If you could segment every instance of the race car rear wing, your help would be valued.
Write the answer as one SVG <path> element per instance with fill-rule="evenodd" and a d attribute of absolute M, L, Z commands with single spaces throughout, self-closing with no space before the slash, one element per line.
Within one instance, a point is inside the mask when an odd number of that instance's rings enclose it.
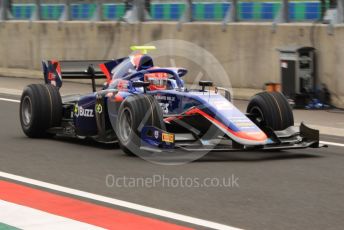
<path fill-rule="evenodd" d="M 90 79 L 92 84 L 92 89 L 94 93 L 96 91 L 95 80 L 98 79 L 107 79 L 107 81 L 111 81 L 111 70 L 125 59 L 125 58 L 114 60 L 82 60 L 64 61 L 48 60 L 42 61 L 43 71 L 45 83 L 54 85 L 61 89 L 62 85 L 62 79 Z"/>

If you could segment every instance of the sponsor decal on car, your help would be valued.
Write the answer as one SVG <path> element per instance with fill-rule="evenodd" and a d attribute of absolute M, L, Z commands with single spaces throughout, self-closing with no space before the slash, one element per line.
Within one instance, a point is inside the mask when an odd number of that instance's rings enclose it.
<path fill-rule="evenodd" d="M 101 104 L 97 104 L 95 109 L 96 113 L 101 114 L 103 110 L 103 108 Z"/>
<path fill-rule="evenodd" d="M 170 143 L 174 143 L 174 134 L 168 133 L 162 133 L 162 141 Z"/>
<path fill-rule="evenodd" d="M 216 109 L 221 110 L 231 110 L 235 107 L 232 104 L 227 101 L 226 101 L 220 100 L 222 101 L 214 101 L 213 103 Z"/>
<path fill-rule="evenodd" d="M 75 117 L 94 117 L 94 111 L 91 109 L 85 109 L 81 106 L 79 106 L 76 104 L 74 108 L 74 113 Z"/>
<path fill-rule="evenodd" d="M 159 103 L 160 106 L 164 114 L 168 114 L 169 112 L 169 103 Z"/>
<path fill-rule="evenodd" d="M 156 130 L 155 129 L 154 134 L 155 139 L 158 139 L 159 137 L 159 132 L 160 131 Z"/>

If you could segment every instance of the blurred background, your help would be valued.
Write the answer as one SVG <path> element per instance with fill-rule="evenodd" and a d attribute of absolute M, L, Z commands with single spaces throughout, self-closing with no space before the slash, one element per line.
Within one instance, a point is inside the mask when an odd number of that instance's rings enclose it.
<path fill-rule="evenodd" d="M 247 99 L 256 92 L 266 88 L 267 84 L 280 84 L 286 95 L 296 100 L 299 95 L 306 98 L 301 100 L 303 106 L 307 106 L 315 99 L 323 105 L 333 105 L 344 108 L 344 89 L 343 72 L 340 67 L 344 65 L 344 0 L 187 0 L 99 0 L 0 0 L 0 75 L 27 75 L 37 75 L 41 68 L 41 60 L 47 59 L 68 60 L 104 60 L 127 56 L 131 45 L 142 45 L 165 39 L 187 41 L 209 52 L 225 70 L 226 76 L 209 71 L 200 73 L 200 69 L 210 70 L 215 66 L 207 56 L 196 50 L 192 52 L 199 61 L 195 64 L 195 58 L 175 57 L 171 55 L 160 55 L 158 65 L 163 66 L 181 66 L 189 69 L 189 74 L 185 77 L 186 83 L 192 83 L 201 76 L 223 86 L 235 88 L 237 97 Z M 177 42 L 162 45 L 166 52 L 175 51 Z"/>
<path fill-rule="evenodd" d="M 325 13 L 327 9 L 336 7 L 336 0 L 296 0 L 292 1 L 274 0 L 243 0 L 237 1 L 215 0 L 195 0 L 189 1 L 179 0 L 175 1 L 167 0 L 142 0 L 149 15 L 149 20 L 166 21 L 175 21 L 180 19 L 187 8 L 188 4 L 191 4 L 191 19 L 197 21 L 220 21 L 224 19 L 229 9 L 236 4 L 236 20 L 241 21 L 271 21 L 276 18 L 284 2 L 288 2 L 288 20 L 293 22 L 312 21 L 320 20 Z M 121 20 L 125 15 L 126 11 L 131 9 L 134 3 L 134 0 L 102 0 L 98 1 L 86 0 L 42 0 L 38 1 L 32 0 L 10 0 L 8 2 L 11 14 L 8 18 L 26 20 L 30 19 L 36 11 L 37 6 L 40 5 L 40 19 L 45 20 L 56 20 L 60 19 L 66 7 L 70 7 L 70 20 L 91 20 L 97 13 L 97 7 L 101 7 L 99 18 L 101 20 Z"/>

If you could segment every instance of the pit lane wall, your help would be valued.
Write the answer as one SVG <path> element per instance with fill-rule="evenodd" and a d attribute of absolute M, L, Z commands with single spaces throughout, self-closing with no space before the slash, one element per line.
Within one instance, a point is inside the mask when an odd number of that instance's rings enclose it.
<path fill-rule="evenodd" d="M 179 28 L 176 22 L 150 22 L 131 25 L 117 22 L 80 22 L 75 21 L 69 22 L 38 22 L 10 21 L 0 23 L 0 68 L 12 68 L 33 69 L 37 70 L 41 68 L 41 59 L 110 59 L 125 56 L 130 52 L 129 47 L 134 44 L 143 44 L 162 39 L 179 39 L 191 42 L 204 48 L 215 56 L 228 74 L 233 88 L 250 88 L 261 89 L 266 82 L 279 82 L 280 76 L 280 70 L 279 53 L 275 50 L 280 47 L 292 44 L 315 47 L 317 51 L 317 72 L 319 81 L 326 84 L 331 91 L 333 104 L 344 109 L 344 25 L 334 27 L 332 35 L 328 33 L 328 25 L 305 23 L 279 24 L 274 31 L 271 23 L 243 23 L 229 24 L 225 28 L 219 23 L 205 23 L 197 22 L 182 24 Z M 195 71 L 195 66 L 192 61 L 181 58 L 177 60 L 178 66 L 188 67 Z M 224 76 L 211 76 L 214 81 L 223 82 Z M 190 74 L 186 81 L 192 82 L 197 74 Z M 171 60 L 167 58 L 163 64 L 159 63 L 160 66 L 171 64 Z M 207 64 L 207 59 L 202 61 Z"/>

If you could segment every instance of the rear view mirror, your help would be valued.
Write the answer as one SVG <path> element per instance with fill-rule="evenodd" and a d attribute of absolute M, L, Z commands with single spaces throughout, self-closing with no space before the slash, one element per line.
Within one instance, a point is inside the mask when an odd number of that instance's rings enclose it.
<path fill-rule="evenodd" d="M 135 81 L 136 82 L 132 82 L 132 86 L 136 88 L 137 87 L 144 87 L 145 88 L 149 86 L 151 84 L 149 82 Z"/>
<path fill-rule="evenodd" d="M 203 87 L 208 86 L 213 86 L 213 82 L 211 81 L 199 81 L 199 85 Z"/>
<path fill-rule="evenodd" d="M 199 81 L 199 84 L 202 88 L 203 93 L 205 91 L 205 87 L 208 86 L 209 87 L 213 86 L 213 82 L 211 81 Z"/>

